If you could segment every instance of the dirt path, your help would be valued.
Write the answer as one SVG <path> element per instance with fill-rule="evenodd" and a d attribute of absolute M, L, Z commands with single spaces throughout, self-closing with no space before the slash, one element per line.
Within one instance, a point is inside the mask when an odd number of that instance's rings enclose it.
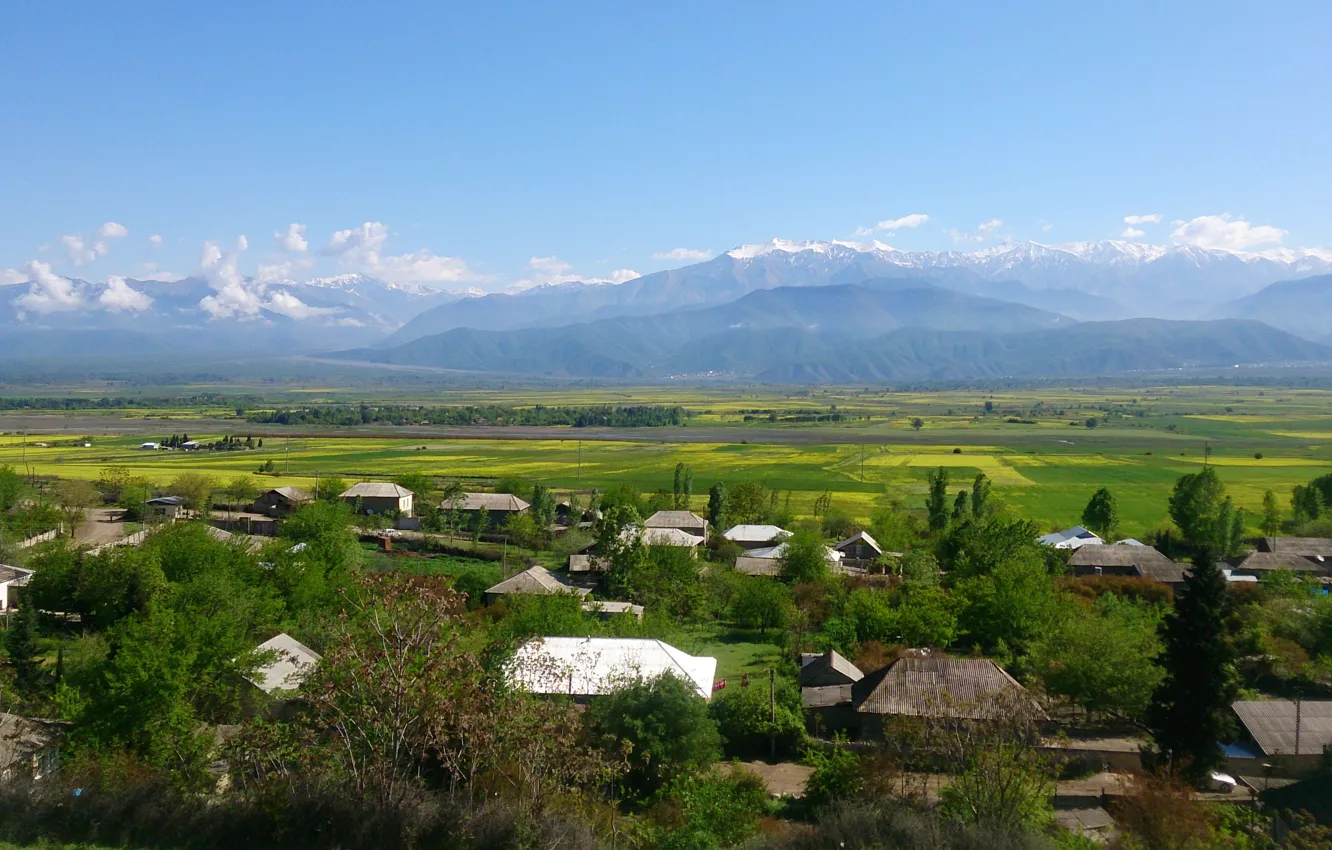
<path fill-rule="evenodd" d="M 118 540 L 125 535 L 123 517 L 124 511 L 120 508 L 96 508 L 88 511 L 84 522 L 75 529 L 74 539 L 77 544 L 94 546 Z"/>

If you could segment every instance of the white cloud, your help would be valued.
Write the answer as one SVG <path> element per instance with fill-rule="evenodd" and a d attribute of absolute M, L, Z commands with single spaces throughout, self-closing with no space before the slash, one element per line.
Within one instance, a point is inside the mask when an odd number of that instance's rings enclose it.
<path fill-rule="evenodd" d="M 153 234 L 148 237 L 148 243 L 153 247 L 159 247 L 163 242 L 163 238 L 161 234 Z"/>
<path fill-rule="evenodd" d="M 1163 217 L 1159 214 L 1144 214 L 1142 215 L 1129 215 L 1124 217 L 1123 222 L 1129 225 L 1154 224 L 1160 222 Z"/>
<path fill-rule="evenodd" d="M 1228 215 L 1199 216 L 1187 221 L 1175 221 L 1171 237 L 1176 243 L 1208 248 L 1235 251 L 1242 251 L 1264 245 L 1280 244 L 1287 232 L 1277 227 L 1268 225 L 1254 225 L 1242 219 L 1235 219 Z"/>
<path fill-rule="evenodd" d="M 314 260 L 306 257 L 276 263 L 260 265 L 254 276 L 256 280 L 262 283 L 271 283 L 292 280 L 300 273 L 308 270 L 314 265 Z"/>
<path fill-rule="evenodd" d="M 672 250 L 654 253 L 651 257 L 655 260 L 693 260 L 700 261 L 709 259 L 712 255 L 711 250 L 701 249 L 676 248 Z"/>
<path fill-rule="evenodd" d="M 883 220 L 870 227 L 859 227 L 855 232 L 856 237 L 866 237 L 878 232 L 884 233 L 889 236 L 902 229 L 913 229 L 927 222 L 930 218 L 928 214 L 913 213 L 898 218 Z"/>
<path fill-rule="evenodd" d="M 485 280 L 484 276 L 472 272 L 463 259 L 437 255 L 426 249 L 404 254 L 384 256 L 381 252 L 388 236 L 387 228 L 381 222 L 367 222 L 359 227 L 335 232 L 321 251 L 324 255 L 336 257 L 344 269 L 373 275 L 391 282 L 417 281 L 424 282 L 456 282 Z"/>
<path fill-rule="evenodd" d="M 284 290 L 279 290 L 272 293 L 264 307 L 270 311 L 285 315 L 297 320 L 303 320 L 314 316 L 327 315 L 337 311 L 331 308 L 317 308 L 307 305 L 294 295 Z"/>
<path fill-rule="evenodd" d="M 1040 226 L 1042 232 L 1046 233 L 1050 232 L 1052 228 L 1052 224 L 1048 223 L 1041 223 Z"/>
<path fill-rule="evenodd" d="M 86 245 L 82 236 L 78 234 L 66 234 L 61 237 L 61 241 L 65 246 L 71 261 L 76 266 L 82 266 L 105 255 L 108 249 L 107 243 L 99 241 L 90 246 Z"/>
<path fill-rule="evenodd" d="M 958 244 L 969 243 L 983 243 L 1003 224 L 1003 220 L 996 218 L 980 223 L 974 233 L 964 233 L 952 228 L 947 231 L 953 242 Z"/>
<path fill-rule="evenodd" d="M 257 318 L 263 307 L 263 285 L 250 285 L 237 270 L 237 254 L 224 254 L 216 242 L 205 242 L 201 252 L 200 266 L 201 274 L 216 293 L 202 298 L 198 306 L 214 318 Z"/>
<path fill-rule="evenodd" d="M 1121 233 L 1122 237 L 1130 239 L 1136 239 L 1145 236 L 1145 231 L 1132 227 L 1128 227 Z"/>
<path fill-rule="evenodd" d="M 184 279 L 183 276 L 170 272 L 160 270 L 157 263 L 147 262 L 139 265 L 135 272 L 135 278 L 139 280 L 163 282 L 175 282 Z"/>
<path fill-rule="evenodd" d="M 303 234 L 307 226 L 297 223 L 291 223 L 286 232 L 275 232 L 274 237 L 279 250 L 291 253 L 302 253 L 307 251 L 309 246 L 308 241 Z"/>
<path fill-rule="evenodd" d="M 531 257 L 528 264 L 532 270 L 553 278 L 564 277 L 572 268 L 571 264 L 552 255 L 551 257 Z M 570 276 L 571 279 L 577 279 L 577 276 Z"/>
<path fill-rule="evenodd" d="M 27 274 L 17 269 L 0 269 L 0 286 L 16 285 L 27 282 L 29 278 Z"/>
<path fill-rule="evenodd" d="M 27 268 L 31 283 L 27 292 L 11 303 L 23 313 L 30 312 L 41 314 L 79 310 L 84 305 L 81 296 L 74 288 L 71 280 L 54 274 L 49 264 L 33 261 L 28 264 Z"/>
<path fill-rule="evenodd" d="M 237 237 L 236 244 L 236 252 L 242 252 L 248 250 L 248 239 L 243 233 Z"/>
<path fill-rule="evenodd" d="M 571 264 L 554 256 L 549 257 L 531 257 L 527 265 L 532 273 L 529 277 L 515 281 L 507 289 L 515 291 L 542 285 L 555 285 L 569 283 L 601 283 L 620 284 L 641 277 L 640 273 L 631 269 L 616 269 L 607 277 L 590 277 L 574 273 Z"/>
<path fill-rule="evenodd" d="M 101 239 L 115 239 L 127 237 L 130 231 L 123 225 L 113 221 L 107 221 L 99 229 L 98 234 Z"/>
<path fill-rule="evenodd" d="M 642 276 L 637 272 L 630 269 L 619 269 L 612 272 L 610 282 L 617 284 L 623 283 L 637 278 Z"/>
<path fill-rule="evenodd" d="M 146 295 L 128 286 L 124 277 L 120 276 L 108 276 L 106 287 L 98 299 L 98 303 L 110 312 L 143 312 L 151 307 L 152 299 Z"/>

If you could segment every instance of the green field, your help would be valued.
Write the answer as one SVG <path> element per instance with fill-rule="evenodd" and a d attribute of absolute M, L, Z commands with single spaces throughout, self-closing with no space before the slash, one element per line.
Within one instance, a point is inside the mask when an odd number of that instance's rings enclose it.
<path fill-rule="evenodd" d="M 648 492 L 670 488 L 674 467 L 683 461 L 695 470 L 695 501 L 701 506 L 711 482 L 757 481 L 786 495 L 795 514 L 808 514 L 825 490 L 835 506 L 862 518 L 894 499 L 921 506 L 928 471 L 945 465 L 959 488 L 981 470 L 994 482 L 994 492 L 1020 513 L 1050 527 L 1074 523 L 1094 489 L 1109 485 L 1121 502 L 1124 534 L 1141 534 L 1165 518 L 1168 491 L 1176 479 L 1207 461 L 1216 466 L 1240 506 L 1257 511 L 1266 488 L 1276 490 L 1284 503 L 1291 487 L 1332 470 L 1332 390 L 1259 387 L 1071 388 L 996 392 L 966 391 L 896 393 L 850 389 L 789 392 L 676 387 L 635 389 L 511 389 L 444 393 L 410 401 L 433 405 L 482 402 L 511 405 L 636 403 L 681 404 L 694 413 L 684 428 L 600 430 L 561 428 L 498 431 L 489 427 L 443 430 L 410 426 L 304 432 L 294 427 L 249 425 L 223 404 L 211 409 L 127 409 L 93 414 L 0 414 L 0 461 L 36 475 L 95 478 L 108 466 L 121 466 L 163 485 L 182 471 L 202 472 L 223 479 L 249 474 L 257 486 L 314 485 L 316 474 L 351 481 L 415 472 L 481 484 L 511 475 L 563 489 L 603 489 L 624 483 Z M 151 452 L 136 448 L 143 441 L 186 430 L 196 439 L 209 440 L 226 433 L 264 437 L 264 448 L 239 452 Z M 842 422 L 782 422 L 783 417 L 836 410 Z M 310 397 L 346 401 L 347 397 L 322 388 Z M 271 459 L 278 472 L 260 476 L 255 470 Z M 93 447 L 83 449 L 73 437 L 91 435 Z M 778 422 L 754 411 L 778 411 Z"/>

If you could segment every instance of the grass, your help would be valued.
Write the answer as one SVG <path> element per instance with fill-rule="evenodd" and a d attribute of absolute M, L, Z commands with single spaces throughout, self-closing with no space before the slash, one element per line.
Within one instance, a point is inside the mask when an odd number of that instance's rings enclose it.
<path fill-rule="evenodd" d="M 99 411 L 97 416 L 122 415 L 124 424 L 66 416 L 0 415 L 0 462 L 37 475 L 96 478 L 105 467 L 120 466 L 162 485 L 184 471 L 206 473 L 222 482 L 241 475 L 261 489 L 290 483 L 312 489 L 318 477 L 335 476 L 349 482 L 415 472 L 482 485 L 513 475 L 566 491 L 632 485 L 646 492 L 670 488 L 677 462 L 694 468 L 695 506 L 702 508 L 710 484 L 758 481 L 775 490 L 797 515 L 812 515 L 816 498 L 829 492 L 834 506 L 863 519 L 893 500 L 922 506 L 927 473 L 939 465 L 949 470 L 956 491 L 982 471 L 992 480 L 996 496 L 1045 528 L 1075 523 L 1092 491 L 1109 485 L 1120 501 L 1124 534 L 1139 536 L 1165 519 L 1168 494 L 1176 478 L 1209 462 L 1217 467 L 1238 505 L 1257 512 L 1268 488 L 1286 502 L 1291 486 L 1332 470 L 1332 391 L 1259 387 L 1054 388 L 1017 391 L 890 392 L 870 389 L 826 388 L 817 390 L 713 387 L 515 388 L 459 390 L 417 399 L 387 391 L 385 401 L 426 403 L 571 404 L 638 403 L 681 404 L 698 414 L 682 429 L 623 429 L 612 435 L 566 428 L 531 431 L 542 439 L 450 439 L 413 427 L 283 438 L 281 428 L 253 429 L 225 409 Z M 234 453 L 141 452 L 139 442 L 188 428 L 192 437 L 206 441 L 224 433 L 263 435 L 265 448 Z M 833 406 L 849 420 L 837 423 L 743 422 L 746 411 L 829 411 Z M 351 390 L 312 388 L 302 402 L 357 400 Z M 77 447 L 71 437 L 81 421 L 101 423 L 91 448 Z M 63 434 L 38 434 L 41 422 L 58 423 Z M 270 460 L 278 473 L 260 476 L 255 471 Z M 918 432 L 910 424 L 917 415 L 926 422 Z M 1091 430 L 1083 425 L 1090 416 L 1101 424 Z"/>
<path fill-rule="evenodd" d="M 781 632 L 771 631 L 766 637 L 755 630 L 747 630 L 714 624 L 687 628 L 680 641 L 680 648 L 693 655 L 715 657 L 718 663 L 716 679 L 738 680 L 745 673 L 755 680 L 761 676 L 767 676 L 767 669 L 774 668 L 780 671 L 791 663 L 782 649 L 768 640 Z"/>

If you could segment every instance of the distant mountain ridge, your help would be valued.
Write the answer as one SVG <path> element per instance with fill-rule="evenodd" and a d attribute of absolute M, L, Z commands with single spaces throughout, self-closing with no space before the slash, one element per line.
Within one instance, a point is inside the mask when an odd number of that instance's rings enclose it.
<path fill-rule="evenodd" d="M 1248 318 L 1255 319 L 1314 341 L 1332 341 L 1332 274 L 1274 283 L 1254 294 L 1216 307 L 1209 314 L 1216 318 Z"/>

